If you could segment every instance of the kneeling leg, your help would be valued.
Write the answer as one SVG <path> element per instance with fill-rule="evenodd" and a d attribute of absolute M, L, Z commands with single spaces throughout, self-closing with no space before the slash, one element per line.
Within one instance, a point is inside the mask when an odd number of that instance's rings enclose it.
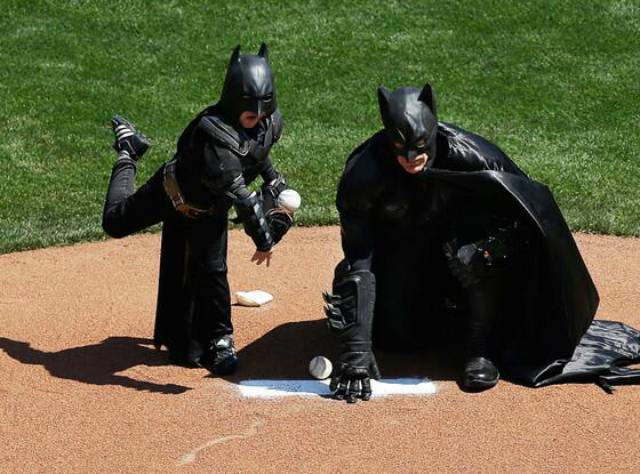
<path fill-rule="evenodd" d="M 504 290 L 501 278 L 494 276 L 482 280 L 466 289 L 466 297 L 467 319 L 465 341 L 465 364 L 463 376 L 463 385 L 470 389 L 479 389 L 490 388 L 496 385 L 499 379 L 499 372 L 491 360 L 491 347 L 495 330 L 496 319 L 501 310 Z"/>

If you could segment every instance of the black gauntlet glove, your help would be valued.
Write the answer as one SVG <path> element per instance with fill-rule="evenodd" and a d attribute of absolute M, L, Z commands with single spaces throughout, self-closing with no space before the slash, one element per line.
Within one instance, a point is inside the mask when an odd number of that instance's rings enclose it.
<path fill-rule="evenodd" d="M 245 233 L 254 241 L 257 250 L 265 252 L 272 250 L 274 243 L 271 230 L 265 218 L 261 203 L 256 194 L 252 193 L 249 197 L 242 199 L 236 199 L 233 204 L 238 216 L 239 221 L 243 223 Z"/>
<path fill-rule="evenodd" d="M 276 244 L 281 241 L 284 236 L 289 230 L 293 224 L 293 217 L 286 212 L 278 212 L 278 207 L 268 212 L 265 217 L 271 228 L 274 244 Z"/>
<path fill-rule="evenodd" d="M 278 177 L 271 181 L 262 185 L 259 191 L 265 213 L 266 215 L 271 210 L 277 207 L 277 199 L 280 193 L 287 188 L 286 180 L 282 174 L 278 173 Z"/>
<path fill-rule="evenodd" d="M 373 353 L 371 349 L 371 337 L 375 296 L 375 276 L 369 270 L 350 271 L 344 275 L 335 275 L 332 294 L 324 293 L 324 298 L 326 303 L 325 312 L 329 319 L 328 324 L 331 330 L 337 334 L 341 342 L 341 349 L 330 386 L 339 400 L 345 399 L 349 403 L 355 403 L 358 399 L 369 400 L 371 396 L 371 378 L 380 379 L 380 373 Z"/>
<path fill-rule="evenodd" d="M 271 228 L 274 245 L 280 242 L 284 236 L 289 230 L 293 224 L 293 216 L 285 210 L 279 207 L 278 202 L 278 198 L 282 192 L 287 188 L 287 184 L 283 175 L 279 174 L 276 179 L 268 183 L 263 184 L 259 191 L 259 195 L 267 222 Z"/>
<path fill-rule="evenodd" d="M 273 243 L 278 244 L 293 225 L 293 213 L 290 213 L 278 206 L 278 198 L 282 192 L 287 188 L 287 180 L 279 173 L 277 178 L 261 186 L 259 192 L 259 196 L 265 218 L 270 227 L 273 238 Z"/>
<path fill-rule="evenodd" d="M 345 343 L 343 347 L 338 359 L 330 385 L 330 389 L 335 393 L 336 398 L 340 400 L 344 399 L 349 403 L 355 403 L 359 397 L 364 401 L 368 401 L 371 397 L 372 393 L 370 378 L 380 379 L 381 377 L 374 354 L 371 350 L 371 343 L 357 343 L 351 344 Z"/>
<path fill-rule="evenodd" d="M 493 267 L 502 266 L 511 256 L 515 254 L 528 244 L 528 236 L 525 226 L 518 221 L 512 221 L 495 229 L 489 237 L 458 247 L 456 238 L 444 245 L 444 253 L 448 260 L 448 266 L 453 276 L 457 278 L 464 288 L 469 288 L 486 278 L 491 272 Z"/>

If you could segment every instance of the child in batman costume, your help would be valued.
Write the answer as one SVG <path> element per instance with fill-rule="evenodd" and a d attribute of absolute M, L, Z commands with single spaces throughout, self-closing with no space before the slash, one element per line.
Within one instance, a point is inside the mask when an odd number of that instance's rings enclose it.
<path fill-rule="evenodd" d="M 622 366 L 640 358 L 640 332 L 619 323 L 598 321 L 591 324 L 600 299 L 570 232 L 548 188 L 528 178 L 501 149 L 478 135 L 438 120 L 435 96 L 429 83 L 422 90 L 404 87 L 391 92 L 383 87 L 377 91 L 384 128 L 351 152 L 339 184 L 336 203 L 340 216 L 344 259 L 336 268 L 332 292 L 324 294 L 329 327 L 337 334 L 341 348 L 331 385 L 338 398 L 353 402 L 371 397 L 370 379 L 381 377 L 372 348 L 400 349 L 442 341 L 453 329 L 455 349 L 463 354 L 462 385 L 469 390 L 493 388 L 502 374 L 518 382 L 535 386 L 571 380 L 593 380 L 605 385 L 640 380 L 640 373 Z"/>
<path fill-rule="evenodd" d="M 121 238 L 159 222 L 163 222 L 159 285 L 154 341 L 156 347 L 167 346 L 171 362 L 187 366 L 205 366 L 217 374 L 229 374 L 236 370 L 238 362 L 234 345 L 226 258 L 227 246 L 228 211 L 234 207 L 245 231 L 254 242 L 257 250 L 251 261 L 269 263 L 274 246 L 284 235 L 292 224 L 292 216 L 277 209 L 277 196 L 287 187 L 283 176 L 274 167 L 269 158 L 271 148 L 281 136 L 282 123 L 266 45 L 262 45 L 257 55 L 241 55 L 239 45 L 232 53 L 219 102 L 203 110 L 187 126 L 178 141 L 175 157 L 164 165 L 142 186 L 134 192 L 136 165 L 149 146 L 148 140 L 134 129 L 134 125 L 117 115 L 112 121 L 116 141 L 114 147 L 119 154 L 111 175 L 103 216 L 103 229 L 112 237 Z M 246 187 L 259 176 L 265 181 L 258 193 L 252 193 Z"/>

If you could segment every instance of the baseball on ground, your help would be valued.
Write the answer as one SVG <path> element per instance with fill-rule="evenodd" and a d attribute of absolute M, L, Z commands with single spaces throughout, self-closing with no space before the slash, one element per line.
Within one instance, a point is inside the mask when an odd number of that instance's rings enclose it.
<path fill-rule="evenodd" d="M 331 361 L 327 358 L 323 356 L 316 356 L 310 361 L 309 368 L 310 375 L 319 380 L 323 380 L 326 379 L 331 375 L 333 368 Z"/>

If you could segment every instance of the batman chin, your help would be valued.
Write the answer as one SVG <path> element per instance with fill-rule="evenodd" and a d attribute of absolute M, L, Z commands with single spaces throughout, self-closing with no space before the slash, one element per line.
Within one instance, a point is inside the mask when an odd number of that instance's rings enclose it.
<path fill-rule="evenodd" d="M 427 156 L 426 164 L 418 170 L 432 167 L 436 156 L 436 139 L 438 127 L 438 121 L 435 95 L 431 86 L 428 82 L 422 89 L 410 87 L 401 87 L 392 92 L 384 87 L 378 88 L 378 98 L 381 116 L 386 136 L 391 150 L 406 170 L 411 173 L 420 160 Z"/>
<path fill-rule="evenodd" d="M 233 124 L 237 124 L 242 112 L 251 112 L 260 117 L 267 117 L 274 113 L 277 107 L 276 93 L 273 75 L 268 59 L 267 45 L 262 43 L 257 55 L 240 55 L 240 44 L 233 51 L 229 63 L 221 96 L 218 104 L 226 119 Z"/>

